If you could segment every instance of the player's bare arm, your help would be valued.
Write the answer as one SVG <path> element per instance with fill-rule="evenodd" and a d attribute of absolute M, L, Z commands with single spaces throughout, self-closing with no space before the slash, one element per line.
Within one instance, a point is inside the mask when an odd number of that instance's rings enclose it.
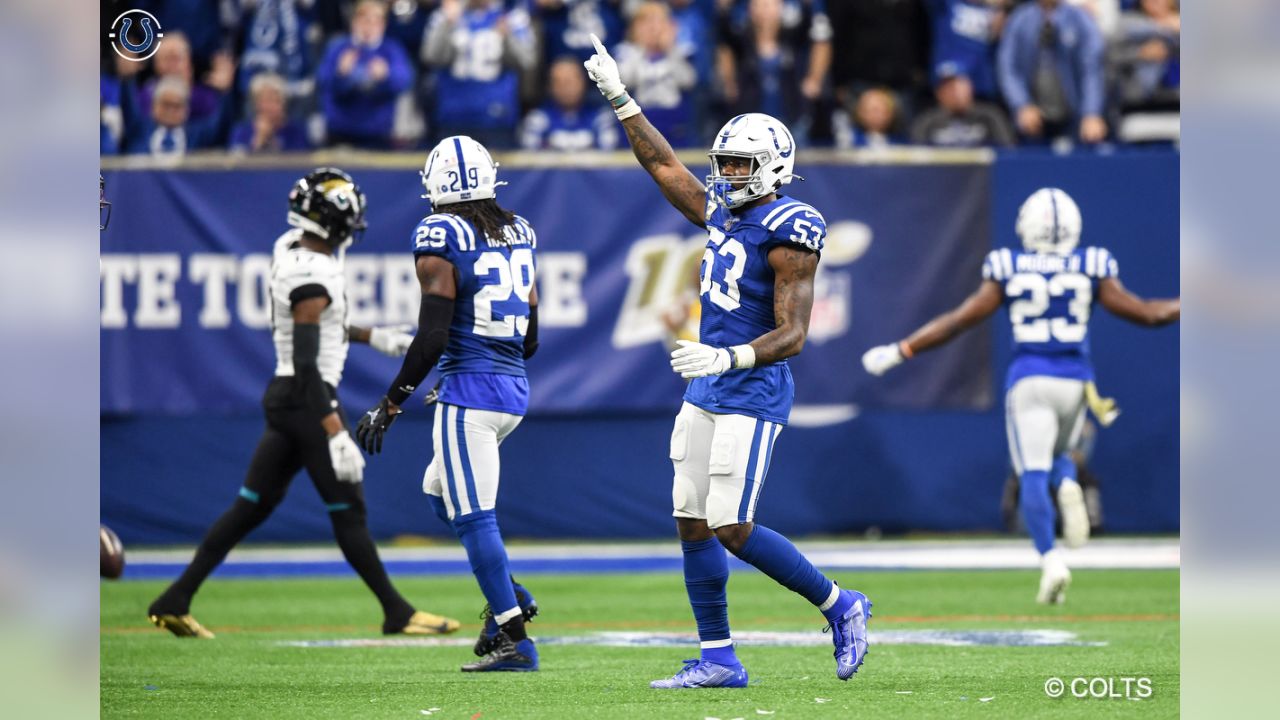
<path fill-rule="evenodd" d="M 629 95 L 620 78 L 617 64 L 597 37 L 593 33 L 592 38 L 596 52 L 584 65 L 590 77 L 613 107 L 625 131 L 635 156 L 645 170 L 652 176 L 667 200 L 691 222 L 704 228 L 705 188 L 678 158 L 668 142 L 645 117 L 638 105 Z"/>
<path fill-rule="evenodd" d="M 806 249 L 788 246 L 779 246 L 768 252 L 768 261 L 775 274 L 774 299 L 775 329 L 751 342 L 757 364 L 768 364 L 778 362 L 798 354 L 803 347 L 806 339 L 814 296 L 813 285 L 818 263 L 818 255 Z"/>
<path fill-rule="evenodd" d="M 1000 284 L 990 280 L 984 280 L 977 290 L 956 307 L 932 319 L 903 340 L 896 343 L 876 347 L 867 351 L 862 358 L 864 368 L 870 373 L 878 376 L 918 353 L 933 349 L 946 343 L 988 318 L 1001 307 L 1003 293 Z"/>
<path fill-rule="evenodd" d="M 295 303 L 292 308 L 292 315 L 296 334 L 310 332 L 302 328 L 309 327 L 314 328 L 315 336 L 319 338 L 319 325 L 322 313 L 330 305 L 330 299 L 326 296 L 308 298 Z M 314 353 L 302 343 L 295 342 L 295 372 L 302 374 L 308 369 L 308 360 L 299 354 L 311 353 L 309 367 L 314 369 L 318 352 L 318 340 Z M 344 427 L 340 416 L 336 410 L 322 416 L 321 424 L 327 435 L 332 436 L 342 431 Z"/>
<path fill-rule="evenodd" d="M 1098 282 L 1098 300 L 1110 313 L 1135 324 L 1150 327 L 1157 327 L 1177 322 L 1180 318 L 1180 298 L 1164 299 L 1143 299 L 1127 290 L 1118 278 L 1110 277 Z"/>

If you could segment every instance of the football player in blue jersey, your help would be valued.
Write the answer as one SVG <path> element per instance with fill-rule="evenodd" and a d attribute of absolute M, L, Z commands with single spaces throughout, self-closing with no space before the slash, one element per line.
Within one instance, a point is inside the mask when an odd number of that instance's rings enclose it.
<path fill-rule="evenodd" d="M 529 223 L 496 202 L 497 166 L 484 146 L 467 136 L 455 136 L 443 139 L 431 152 L 421 176 L 433 211 L 414 229 L 413 252 L 422 295 L 418 329 L 399 373 L 383 398 L 360 420 L 356 434 L 362 447 L 372 455 L 380 452 L 384 435 L 418 385 L 438 362 L 442 381 L 438 391 L 433 432 L 434 457 L 424 476 L 423 487 L 437 515 L 453 529 L 463 545 L 487 604 L 486 627 L 475 649 L 481 660 L 463 667 L 463 671 L 537 671 L 539 654 L 525 630 L 525 620 L 537 612 L 531 596 L 512 581 L 495 511 L 499 480 L 499 445 L 520 423 L 527 409 L 529 392 L 524 363 L 537 349 L 537 294 L 534 286 L 536 237 Z"/>
<path fill-rule="evenodd" d="M 1008 371 L 1005 398 L 1007 436 L 1014 469 L 1020 478 L 1020 507 L 1037 551 L 1041 554 L 1042 574 L 1037 601 L 1054 604 L 1063 602 L 1071 577 L 1060 550 L 1055 549 L 1055 518 L 1049 490 L 1054 487 L 1062 513 L 1064 543 L 1071 548 L 1084 543 L 1090 531 L 1082 494 L 1069 453 L 1082 430 L 1086 405 L 1106 424 L 1115 413 L 1114 404 L 1097 396 L 1089 353 L 1088 324 L 1095 301 L 1118 317 L 1142 326 L 1157 327 L 1179 320 L 1180 299 L 1143 300 L 1129 292 L 1120 281 L 1117 261 L 1104 247 L 1078 247 L 1083 219 L 1075 202 L 1059 188 L 1037 190 L 1022 205 L 1015 225 L 1023 250 L 994 249 L 984 261 L 982 285 L 958 307 L 931 320 L 902 341 L 873 348 L 861 358 L 865 369 L 876 377 L 919 353 L 944 344 L 1008 305 L 1015 352 Z"/>
<path fill-rule="evenodd" d="M 690 381 L 671 438 L 674 514 L 682 545 L 685 582 L 700 637 L 701 658 L 688 661 L 675 676 L 650 683 L 653 688 L 746 687 L 749 677 L 735 653 L 728 622 L 726 588 L 729 571 L 725 549 L 815 605 L 825 617 L 833 634 L 837 678 L 847 680 L 857 671 L 867 652 L 866 626 L 871 604 L 862 592 L 840 588 L 816 569 L 788 539 L 753 521 L 775 441 L 789 418 L 795 388 L 786 359 L 799 353 L 805 341 L 813 299 L 813 281 L 827 226 L 817 210 L 778 192 L 793 178 L 795 143 L 791 132 L 777 119 L 758 113 L 735 116 L 719 131 L 709 152 L 712 171 L 704 186 L 682 163 L 627 92 L 609 52 L 595 39 L 596 54 L 585 63 L 589 75 L 614 108 L 638 160 L 674 207 L 692 223 L 707 230 L 708 240 L 701 267 L 699 341 L 680 340 L 670 362 L 674 371 Z"/>

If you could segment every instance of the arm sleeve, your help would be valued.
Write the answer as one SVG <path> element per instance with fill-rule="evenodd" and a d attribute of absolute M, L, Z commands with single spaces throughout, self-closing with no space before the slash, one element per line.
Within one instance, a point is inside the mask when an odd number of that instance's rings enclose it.
<path fill-rule="evenodd" d="M 388 400 L 397 405 L 402 405 L 410 396 L 435 365 L 447 346 L 454 308 L 454 300 L 436 295 L 424 294 L 421 299 L 418 330 L 408 350 L 399 373 L 386 393 Z"/>
<path fill-rule="evenodd" d="M 799 247 L 819 254 L 823 248 L 827 228 L 825 220 L 818 211 L 805 203 L 794 202 L 781 205 L 765 216 L 764 224 L 769 232 L 769 236 L 762 245 L 766 253 L 774 247 L 783 245 Z"/>
<path fill-rule="evenodd" d="M 1079 56 L 1082 91 L 1082 114 L 1086 116 L 1101 116 L 1104 111 L 1105 98 L 1103 61 L 1105 52 L 1105 41 L 1095 22 L 1082 11 L 1080 24 L 1084 38 L 1079 50 Z"/>
<path fill-rule="evenodd" d="M 318 323 L 295 323 L 293 335 L 294 395 L 308 411 L 314 413 L 318 421 L 332 410 L 332 401 L 320 373 L 317 360 L 320 348 L 320 328 Z"/>
<path fill-rule="evenodd" d="M 1030 104 L 1030 95 L 1027 78 L 1021 76 L 1017 67 L 1017 58 L 1021 27 L 1026 24 L 1023 20 L 1026 15 L 1024 8 L 1019 8 L 1025 12 L 1012 12 L 1002 34 L 997 53 L 997 74 L 999 87 L 1009 108 L 1015 112 Z"/>
<path fill-rule="evenodd" d="M 524 338 L 523 351 L 523 357 L 527 360 L 535 354 L 539 346 L 538 335 L 538 319 L 537 306 L 531 306 L 529 310 L 528 325 Z"/>

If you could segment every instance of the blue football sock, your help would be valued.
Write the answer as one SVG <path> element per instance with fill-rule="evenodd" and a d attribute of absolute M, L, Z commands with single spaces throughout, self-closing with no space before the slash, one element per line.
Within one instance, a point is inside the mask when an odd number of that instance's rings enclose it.
<path fill-rule="evenodd" d="M 1077 481 L 1077 468 L 1069 453 L 1064 453 L 1055 458 L 1050 478 L 1051 487 L 1055 492 L 1059 487 L 1064 479 L 1069 479 L 1073 481 Z"/>
<path fill-rule="evenodd" d="M 714 536 L 706 540 L 690 542 L 682 541 L 683 565 L 686 588 L 695 618 L 702 647 L 701 659 L 724 665 L 735 665 L 739 663 L 730 640 L 731 636 L 728 619 L 726 587 L 729 574 L 727 556 L 721 543 Z M 707 647 L 708 643 L 716 646 Z"/>
<path fill-rule="evenodd" d="M 1049 492 L 1049 472 L 1041 470 L 1028 470 L 1023 473 L 1020 479 L 1020 504 L 1025 524 L 1038 552 L 1043 554 L 1054 547 L 1054 511 Z"/>
<path fill-rule="evenodd" d="M 452 529 L 452 521 L 449 519 L 448 512 L 445 502 L 442 496 L 429 494 L 426 495 L 428 501 L 436 515 L 444 524 Z"/>
<path fill-rule="evenodd" d="M 474 513 L 455 519 L 453 526 L 467 553 L 468 559 L 483 594 L 494 613 L 498 615 L 518 607 L 511 580 L 507 557 L 499 531 L 494 511 L 488 510 Z"/>
<path fill-rule="evenodd" d="M 788 539 L 757 523 L 737 556 L 744 561 L 749 563 L 785 587 L 799 594 L 819 608 L 831 600 L 835 587 L 833 583 L 814 567 Z M 840 609 L 838 601 L 823 611 L 827 616 L 839 609 L 841 613 L 848 608 Z"/>

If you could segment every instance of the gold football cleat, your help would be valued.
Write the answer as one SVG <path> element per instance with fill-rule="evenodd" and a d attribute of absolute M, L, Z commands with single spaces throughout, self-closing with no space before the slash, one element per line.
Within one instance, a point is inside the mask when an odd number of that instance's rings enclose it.
<path fill-rule="evenodd" d="M 190 637 L 202 639 L 215 639 L 215 634 L 203 627 L 191 614 L 180 615 L 165 614 L 161 615 L 150 615 L 149 619 L 156 627 L 168 630 L 176 636 L 185 638 Z"/>
<path fill-rule="evenodd" d="M 462 624 L 457 620 L 422 611 L 415 611 L 405 626 L 398 632 L 408 635 L 440 635 L 452 633 L 458 630 Z"/>

